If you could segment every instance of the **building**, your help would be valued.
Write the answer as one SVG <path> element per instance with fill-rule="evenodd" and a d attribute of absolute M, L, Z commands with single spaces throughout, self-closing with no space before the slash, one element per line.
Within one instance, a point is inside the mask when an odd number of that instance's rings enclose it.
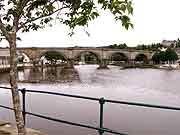
<path fill-rule="evenodd" d="M 177 42 L 176 40 L 163 40 L 161 44 L 164 46 L 169 47 L 172 45 L 175 46 Z"/>
<path fill-rule="evenodd" d="M 8 65 L 10 62 L 10 57 L 9 50 L 3 49 L 0 48 L 0 65 Z"/>

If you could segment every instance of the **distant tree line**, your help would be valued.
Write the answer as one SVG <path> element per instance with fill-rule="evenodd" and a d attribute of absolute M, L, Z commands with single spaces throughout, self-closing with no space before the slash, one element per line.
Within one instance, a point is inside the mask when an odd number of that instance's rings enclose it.
<path fill-rule="evenodd" d="M 124 49 L 139 50 L 143 50 L 156 51 L 160 48 L 161 48 L 164 46 L 160 43 L 154 43 L 150 45 L 144 45 L 146 44 L 138 45 L 135 47 L 128 47 L 126 43 L 122 43 L 124 44 L 116 44 L 105 46 L 101 46 L 104 48 L 119 49 Z"/>
<path fill-rule="evenodd" d="M 134 48 L 137 50 L 143 50 L 156 51 L 160 48 L 161 48 L 164 46 L 160 43 L 152 43 L 154 44 L 146 45 L 144 44 L 140 45 L 136 45 L 138 46 Z"/>
<path fill-rule="evenodd" d="M 125 49 L 130 48 L 124 43 L 122 44 L 115 44 L 107 46 L 103 46 L 103 48 L 107 48 L 116 49 Z"/>
<path fill-rule="evenodd" d="M 168 46 L 166 46 L 161 43 L 153 43 L 148 45 L 146 44 L 137 45 L 136 47 L 130 47 L 126 45 L 128 44 L 125 43 L 121 44 L 116 44 L 105 46 L 100 46 L 104 48 L 119 49 L 126 49 L 137 50 L 141 50 L 154 51 L 158 51 L 159 49 L 164 47 L 167 48 L 167 47 Z M 180 39 L 177 39 L 176 44 L 172 44 L 169 46 L 168 47 L 171 48 L 175 48 L 180 47 Z"/>

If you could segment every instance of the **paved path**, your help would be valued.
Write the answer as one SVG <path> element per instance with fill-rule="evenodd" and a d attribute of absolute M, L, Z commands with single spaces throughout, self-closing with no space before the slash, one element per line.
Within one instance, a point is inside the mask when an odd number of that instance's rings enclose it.
<path fill-rule="evenodd" d="M 16 126 L 8 122 L 1 122 L 0 120 L 0 135 L 18 135 L 17 132 Z M 42 133 L 39 131 L 27 128 L 27 135 L 48 135 L 46 134 Z"/>

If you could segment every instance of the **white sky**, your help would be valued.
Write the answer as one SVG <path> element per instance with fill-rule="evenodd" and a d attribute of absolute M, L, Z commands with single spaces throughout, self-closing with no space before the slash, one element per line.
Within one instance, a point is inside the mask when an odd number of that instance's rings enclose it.
<path fill-rule="evenodd" d="M 135 46 L 138 44 L 147 44 L 160 42 L 165 39 L 168 40 L 175 40 L 180 37 L 180 10 L 179 5 L 180 7 L 180 0 L 133 0 L 134 6 L 134 14 L 131 18 L 134 25 L 134 29 L 131 29 L 127 31 L 122 27 L 120 22 L 115 22 L 112 17 L 109 13 L 105 12 L 98 18 L 90 23 L 88 29 L 90 34 L 89 38 L 82 28 L 77 28 L 74 37 L 69 37 L 67 33 L 71 31 L 64 25 L 57 24 L 52 27 L 47 27 L 46 29 L 36 32 L 22 33 L 21 36 L 22 41 L 17 43 L 19 47 L 52 47 L 50 46 L 57 47 L 82 46 L 101 46 L 108 45 L 116 43 L 127 43 L 128 46 Z M 6 42 L 2 42 L 0 46 L 7 46 Z"/>

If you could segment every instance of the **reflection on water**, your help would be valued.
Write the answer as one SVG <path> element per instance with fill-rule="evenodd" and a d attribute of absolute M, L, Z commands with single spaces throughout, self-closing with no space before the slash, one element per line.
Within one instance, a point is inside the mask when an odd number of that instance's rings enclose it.
<path fill-rule="evenodd" d="M 77 81 L 79 80 L 79 76 L 77 71 L 75 70 L 77 69 L 70 69 L 62 67 L 50 67 L 42 68 L 38 67 L 34 67 L 32 68 L 27 68 L 23 70 L 19 70 L 18 75 L 19 82 L 30 82 L 28 83 L 37 82 L 68 82 Z M 1 75 L 0 82 L 9 82 L 9 75 L 8 73 L 4 73 Z"/>
<path fill-rule="evenodd" d="M 129 101 L 148 103 L 154 104 L 174 106 L 180 107 L 180 82 L 179 84 L 180 76 L 180 70 L 173 71 L 150 69 L 135 69 L 121 70 L 117 67 L 110 67 L 110 70 L 96 70 L 97 66 L 95 65 L 82 65 L 75 67 L 79 74 L 80 82 L 74 81 L 67 83 L 58 83 L 60 82 L 52 83 L 20 83 L 18 87 L 24 88 L 59 92 L 63 93 L 97 97 L 104 97 L 110 99 Z M 180 111 L 173 111 L 138 107 L 105 103 L 104 126 L 118 131 L 127 133 L 130 135 L 179 135 L 180 133 L 179 127 L 180 123 Z M 98 102 L 70 98 L 64 97 L 50 96 L 38 94 L 31 94 L 27 93 L 27 110 L 46 115 L 49 115 L 57 118 L 71 121 L 81 123 L 93 125 L 98 127 L 99 123 L 99 106 Z M 94 131 L 81 128 L 48 121 L 34 117 L 28 116 L 27 126 L 47 132 L 50 135 L 98 135 L 98 133 Z M 40 68 L 39 71 L 39 75 L 33 75 L 36 80 L 41 75 L 41 80 L 52 80 L 59 77 L 61 79 L 67 79 L 66 77 L 58 76 L 62 70 L 58 70 L 59 73 L 53 74 L 52 71 L 56 69 L 47 69 L 42 73 Z M 0 92 L 1 97 L 0 102 L 6 105 L 12 105 L 10 93 L 2 89 Z M 0 119 L 7 120 L 13 120 L 13 114 L 4 109 L 0 109 Z M 30 70 L 19 74 L 19 79 L 24 80 L 29 79 L 29 76 L 33 76 Z M 7 86 L 7 84 L 2 84 L 0 85 Z"/>

